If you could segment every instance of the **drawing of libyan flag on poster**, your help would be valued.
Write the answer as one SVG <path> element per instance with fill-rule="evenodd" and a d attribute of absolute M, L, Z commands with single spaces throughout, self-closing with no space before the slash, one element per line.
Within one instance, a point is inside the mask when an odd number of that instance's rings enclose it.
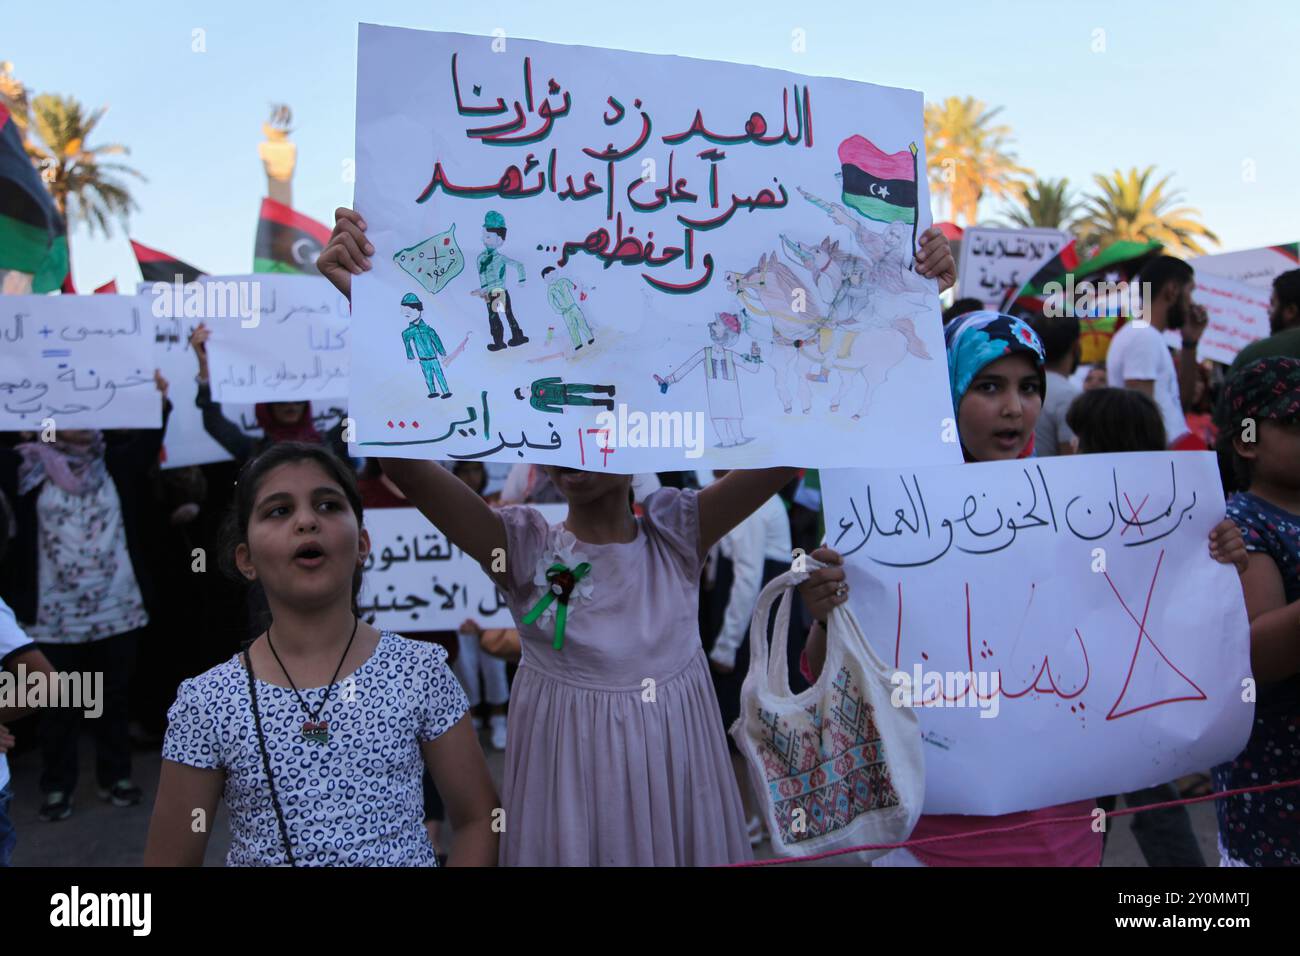
<path fill-rule="evenodd" d="M 878 221 L 915 224 L 917 204 L 917 148 L 914 142 L 907 150 L 887 154 L 861 135 L 854 135 L 843 141 L 838 149 L 843 185 L 842 202 L 864 216 Z"/>

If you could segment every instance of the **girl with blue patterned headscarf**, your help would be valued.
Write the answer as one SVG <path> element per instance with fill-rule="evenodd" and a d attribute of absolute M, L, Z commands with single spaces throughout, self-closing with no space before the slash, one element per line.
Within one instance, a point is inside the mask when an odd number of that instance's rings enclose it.
<path fill-rule="evenodd" d="M 950 384 L 964 455 L 968 461 L 1027 457 L 1032 454 L 1034 428 L 1045 395 L 1044 348 L 1036 332 L 1022 319 L 991 311 L 980 311 L 967 314 L 949 324 L 945 331 Z M 987 395 L 992 401 L 970 406 L 964 416 L 962 408 L 973 383 L 978 385 L 981 400 Z M 994 363 L 1013 356 L 1023 356 L 1028 362 L 999 367 L 997 375 L 988 376 L 986 370 Z M 976 382 L 982 376 L 989 380 Z"/>

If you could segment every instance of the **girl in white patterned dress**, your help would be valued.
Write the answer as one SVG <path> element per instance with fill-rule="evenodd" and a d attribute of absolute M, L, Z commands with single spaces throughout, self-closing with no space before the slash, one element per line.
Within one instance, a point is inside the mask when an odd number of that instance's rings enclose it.
<path fill-rule="evenodd" d="M 421 773 L 427 767 L 445 801 L 455 836 L 450 865 L 493 865 L 498 852 L 493 813 L 499 802 L 467 713 L 467 702 L 438 645 L 412 641 L 358 622 L 355 603 L 370 542 L 362 523 L 362 503 L 351 470 L 319 446 L 281 442 L 263 453 L 241 472 L 230 529 L 233 562 L 240 576 L 264 588 L 273 622 L 242 654 L 182 684 L 169 716 L 160 782 L 145 853 L 146 865 L 201 865 L 218 801 L 224 795 L 231 822 L 230 865 L 435 866 L 437 861 L 423 825 Z"/>

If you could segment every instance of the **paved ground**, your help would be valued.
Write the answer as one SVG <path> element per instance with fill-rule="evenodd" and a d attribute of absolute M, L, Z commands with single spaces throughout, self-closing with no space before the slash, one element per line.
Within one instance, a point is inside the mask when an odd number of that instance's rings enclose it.
<path fill-rule="evenodd" d="M 135 866 L 140 864 L 158 777 L 160 758 L 156 750 L 135 752 L 135 780 L 145 793 L 145 800 L 135 808 L 116 808 L 102 802 L 96 797 L 93 773 L 93 742 L 88 738 L 82 740 L 82 770 L 72 818 L 59 823 L 44 823 L 38 820 L 40 755 L 30 751 L 11 757 L 11 767 L 15 796 L 10 810 L 19 836 L 12 863 L 16 866 Z M 1105 866 L 1142 866 L 1146 865 L 1130 831 L 1130 817 L 1115 819 L 1104 862 Z M 1188 808 L 1204 855 L 1209 865 L 1217 865 L 1216 828 L 1212 803 L 1206 802 Z M 230 835 L 224 810 L 219 810 L 204 864 L 222 866 Z M 499 786 L 504 756 L 488 749 L 489 767 Z M 766 843 L 758 855 L 768 856 Z"/>

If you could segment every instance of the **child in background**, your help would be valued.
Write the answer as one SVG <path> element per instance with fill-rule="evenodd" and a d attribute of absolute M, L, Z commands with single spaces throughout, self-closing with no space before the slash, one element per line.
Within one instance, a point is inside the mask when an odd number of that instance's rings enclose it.
<path fill-rule="evenodd" d="M 385 470 L 430 520 L 485 568 L 504 591 L 524 644 L 513 693 L 503 795 L 507 819 L 500 862 L 507 865 L 711 865 L 746 860 L 750 854 L 742 810 L 698 628 L 698 587 L 702 558 L 712 546 L 798 473 L 789 467 L 733 472 L 698 493 L 668 487 L 646 497 L 642 518 L 630 509 L 631 477 L 550 466 L 544 470 L 570 507 L 565 522 L 549 526 L 532 507 L 493 508 L 431 461 L 385 460 Z M 350 298 L 351 276 L 371 268 L 364 220 L 353 210 L 339 209 L 334 234 L 318 262 L 319 270 Z M 917 256 L 919 273 L 951 273 L 951 254 L 944 241 L 942 251 L 927 244 Z M 557 604 L 567 612 L 563 627 Z"/>
<path fill-rule="evenodd" d="M 1070 379 L 1078 367 L 1080 354 L 1080 328 L 1078 318 L 1062 315 L 1049 317 L 1039 316 L 1032 321 L 1033 328 L 1038 334 L 1045 350 L 1045 390 L 1042 408 L 1035 430 L 1035 457 L 1074 454 L 1074 435 L 1066 420 L 1066 412 L 1071 402 L 1080 392 Z"/>
<path fill-rule="evenodd" d="M 447 803 L 456 838 L 451 865 L 493 865 L 497 851 L 491 816 L 498 802 L 482 753 L 465 716 L 466 701 L 438 645 L 412 641 L 359 622 L 356 600 L 370 543 L 363 526 L 363 508 L 351 469 L 319 446 L 288 442 L 275 444 L 242 470 L 229 527 L 229 556 L 242 579 L 263 583 L 273 623 L 239 655 L 183 684 L 169 716 L 160 782 L 145 854 L 146 865 L 202 865 L 211 826 L 194 827 L 196 809 L 210 824 L 223 792 L 233 832 L 227 865 L 435 866 L 435 853 L 422 822 L 421 771 L 427 768 Z"/>
<path fill-rule="evenodd" d="M 1163 451 L 1169 446 L 1160 411 L 1152 399 L 1139 391 L 1105 387 L 1084 393 L 1071 404 L 1066 416 L 1069 426 L 1077 436 L 1080 454 Z M 1196 839 L 1186 807 L 1179 805 L 1139 813 L 1132 817 L 1132 832 L 1149 867 L 1205 866 L 1204 859 Z M 1124 794 L 1125 805 L 1133 808 L 1177 800 L 1180 794 L 1174 783 L 1163 783 Z M 1098 799 L 1099 804 L 1108 814 L 1117 804 L 1117 796 L 1103 796 Z M 1244 561 L 1244 546 L 1238 549 Z"/>
<path fill-rule="evenodd" d="M 1017 460 L 1032 455 L 1034 429 L 1042 405 L 1044 352 L 1038 336 L 1024 321 L 994 312 L 976 312 L 954 321 L 945 331 L 951 389 L 958 418 L 957 429 L 966 462 Z M 981 865 L 1098 866 L 1102 848 L 1101 834 L 1092 831 L 1090 817 L 1096 803 L 1090 799 L 1069 804 L 995 816 L 923 814 L 910 838 L 959 835 L 1060 817 L 1083 817 L 1078 823 L 1028 826 L 1021 830 L 942 841 L 910 849 L 895 849 L 874 861 L 875 866 L 972 866 Z M 814 571 L 800 589 L 816 621 L 807 640 L 805 676 L 812 681 L 824 665 L 826 645 L 825 621 L 830 609 L 849 599 L 841 555 L 822 547 L 812 557 L 835 566 Z M 1211 554 L 1222 561 L 1220 539 L 1230 535 L 1229 521 L 1216 527 L 1210 537 Z"/>
<path fill-rule="evenodd" d="M 163 428 L 107 433 L 84 429 L 56 429 L 54 441 L 31 440 L 0 452 L 0 489 L 10 497 L 18 531 L 5 559 L 0 589 L 29 636 L 58 671 L 103 673 L 103 710 L 90 726 L 96 737 L 96 774 L 100 798 L 120 808 L 135 805 L 143 796 L 131 779 L 131 747 L 129 731 L 129 687 L 142 629 L 150 622 L 147 608 L 154 600 L 142 536 L 147 513 L 154 505 L 149 473 L 157 463 L 171 403 L 166 399 L 167 381 L 155 371 L 155 381 L 163 406 Z M 43 712 L 40 733 L 43 757 L 41 821 L 52 822 L 69 818 L 79 771 L 78 747 L 83 709 L 59 708 Z"/>
<path fill-rule="evenodd" d="M 1222 791 L 1300 778 L 1300 598 L 1300 359 L 1289 357 L 1262 358 L 1234 372 L 1228 380 L 1220 410 L 1220 444 L 1230 448 L 1239 487 L 1247 488 L 1230 499 L 1227 513 L 1243 532 L 1249 557 L 1242 581 L 1251 629 L 1251 667 L 1257 686 L 1254 726 L 1245 748 L 1237 758 L 1213 769 L 1216 790 Z M 1221 864 L 1227 866 L 1300 866 L 1300 786 L 1269 792 L 1220 798 L 1217 802 Z"/>

